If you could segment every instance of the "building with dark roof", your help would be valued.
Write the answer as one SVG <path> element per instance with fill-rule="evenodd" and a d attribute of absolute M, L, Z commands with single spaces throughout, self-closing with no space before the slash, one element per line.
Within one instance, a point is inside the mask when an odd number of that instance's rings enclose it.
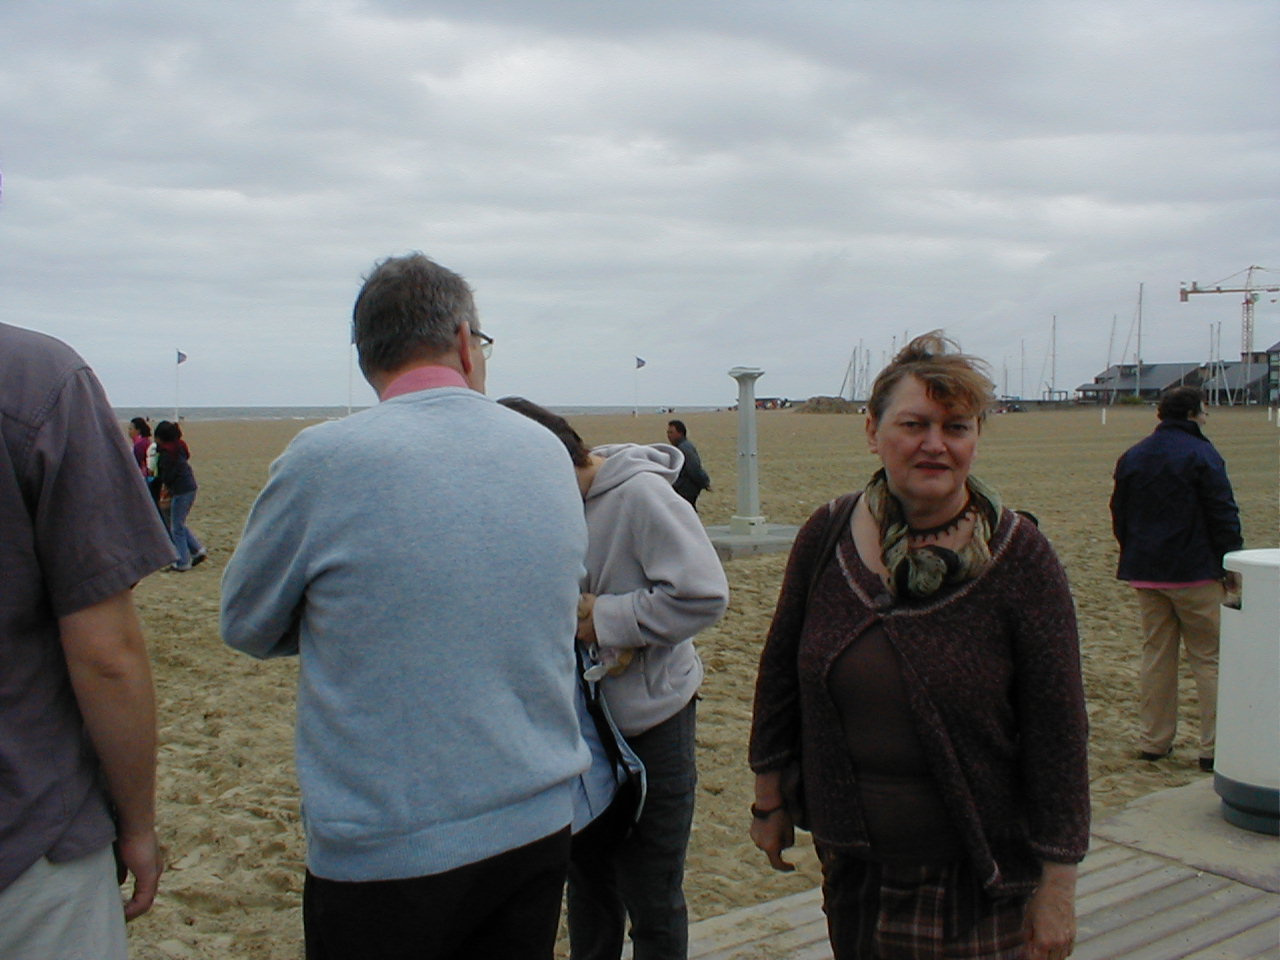
<path fill-rule="evenodd" d="M 1125 397 L 1136 397 L 1154 403 L 1165 390 L 1179 386 L 1196 386 L 1204 391 L 1209 402 L 1216 405 L 1275 403 L 1280 399 L 1280 342 L 1265 350 L 1239 360 L 1208 363 L 1164 363 L 1116 364 L 1109 367 L 1092 381 L 1076 388 L 1077 400 L 1087 403 L 1111 404 Z"/>
<path fill-rule="evenodd" d="M 1081 401 L 1105 404 L 1111 404 L 1121 397 L 1136 396 L 1144 400 L 1156 400 L 1164 390 L 1181 385 L 1200 386 L 1204 380 L 1206 368 L 1199 363 L 1143 363 L 1139 364 L 1114 364 L 1094 378 L 1093 382 L 1078 386 L 1075 391 Z"/>
<path fill-rule="evenodd" d="M 1247 360 L 1215 363 L 1206 368 L 1208 375 L 1201 386 L 1209 402 L 1215 404 L 1256 404 L 1269 402 L 1275 397 L 1268 389 L 1269 372 L 1267 352 L 1256 352 Z"/>
<path fill-rule="evenodd" d="M 1273 405 L 1280 402 L 1280 341 L 1267 349 L 1266 353 L 1267 363 L 1267 380 L 1266 393 L 1268 402 Z"/>

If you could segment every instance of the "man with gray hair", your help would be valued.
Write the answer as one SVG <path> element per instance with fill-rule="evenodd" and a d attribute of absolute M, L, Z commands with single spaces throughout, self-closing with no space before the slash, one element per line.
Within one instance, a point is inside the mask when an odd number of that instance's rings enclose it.
<path fill-rule="evenodd" d="M 570 461 L 545 429 L 482 395 L 493 339 L 481 332 L 469 286 L 461 277 L 417 253 L 378 263 L 355 300 L 353 331 L 363 373 L 381 403 L 346 419 L 304 429 L 274 464 L 224 576 L 221 631 L 227 644 L 257 657 L 300 655 L 296 753 L 308 845 L 303 924 L 308 960 L 367 957 L 552 957 L 568 855 L 573 783 L 589 762 L 574 708 L 576 607 L 586 541 L 582 506 Z"/>

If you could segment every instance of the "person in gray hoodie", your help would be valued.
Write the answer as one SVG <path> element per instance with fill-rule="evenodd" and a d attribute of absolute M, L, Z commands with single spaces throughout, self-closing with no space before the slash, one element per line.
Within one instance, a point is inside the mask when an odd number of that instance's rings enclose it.
<path fill-rule="evenodd" d="M 624 837 L 603 837 L 574 845 L 568 879 L 568 923 L 573 960 L 619 960 L 628 916 L 635 960 L 687 957 L 687 911 L 683 890 L 683 870 L 693 814 L 696 785 L 695 745 L 696 695 L 704 670 L 691 638 L 719 620 L 728 605 L 728 586 L 724 571 L 695 511 L 672 487 L 684 460 L 680 451 L 671 445 L 614 444 L 589 449 L 567 420 L 519 397 L 498 401 L 545 425 L 562 440 L 573 459 L 584 501 L 588 546 L 577 637 L 593 657 L 608 711 L 647 771 L 647 792 L 640 818 Z"/>

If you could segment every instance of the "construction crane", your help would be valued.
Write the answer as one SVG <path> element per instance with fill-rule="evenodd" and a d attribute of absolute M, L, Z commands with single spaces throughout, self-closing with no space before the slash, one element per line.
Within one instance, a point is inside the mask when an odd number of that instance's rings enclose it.
<path fill-rule="evenodd" d="M 1188 302 L 1192 294 L 1204 294 L 1239 293 L 1244 295 L 1242 305 L 1241 350 L 1241 358 L 1245 366 L 1245 381 L 1242 386 L 1247 391 L 1249 378 L 1251 374 L 1253 356 L 1254 306 L 1260 298 L 1262 293 L 1280 293 L 1280 286 L 1263 286 L 1254 284 L 1254 272 L 1273 272 L 1259 266 L 1252 265 L 1245 270 L 1226 278 L 1210 287 L 1200 287 L 1194 280 L 1189 286 L 1184 282 L 1180 289 L 1180 302 Z M 1225 287 L 1221 285 L 1242 275 L 1246 276 L 1244 287 Z"/>
<path fill-rule="evenodd" d="M 1244 293 L 1242 316 L 1242 355 L 1251 355 L 1253 351 L 1253 331 L 1254 305 L 1264 292 L 1280 292 L 1280 286 L 1260 286 L 1253 283 L 1254 271 L 1271 272 L 1265 268 L 1254 265 L 1210 287 L 1201 288 L 1194 280 L 1189 287 L 1183 282 L 1180 291 L 1180 302 L 1188 302 L 1192 294 Z M 1244 287 L 1224 287 L 1220 285 L 1241 275 L 1247 274 Z"/>

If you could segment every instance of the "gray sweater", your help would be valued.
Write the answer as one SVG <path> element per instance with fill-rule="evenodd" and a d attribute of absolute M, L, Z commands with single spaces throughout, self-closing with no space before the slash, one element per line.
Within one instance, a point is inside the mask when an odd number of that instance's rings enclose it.
<path fill-rule="evenodd" d="M 401 879 L 443 872 L 530 843 L 570 824 L 573 781 L 590 761 L 574 709 L 576 604 L 586 537 L 579 491 L 564 449 L 547 430 L 472 390 L 451 387 L 410 392 L 346 419 L 303 430 L 274 464 L 223 581 L 222 631 L 227 644 L 258 657 L 300 655 L 296 748 L 310 869 L 320 877 L 343 881 Z"/>
<path fill-rule="evenodd" d="M 594 624 L 601 649 L 636 648 L 634 660 L 622 675 L 605 679 L 601 690 L 623 735 L 638 735 L 676 714 L 696 693 L 704 671 L 693 645 L 692 636 L 717 622 L 727 607 L 728 587 L 723 568 L 694 509 L 671 488 L 683 460 L 679 450 L 666 444 L 618 444 L 597 448 L 591 452 L 605 458 L 586 495 L 585 507 L 589 536 L 584 592 L 596 594 Z"/>

